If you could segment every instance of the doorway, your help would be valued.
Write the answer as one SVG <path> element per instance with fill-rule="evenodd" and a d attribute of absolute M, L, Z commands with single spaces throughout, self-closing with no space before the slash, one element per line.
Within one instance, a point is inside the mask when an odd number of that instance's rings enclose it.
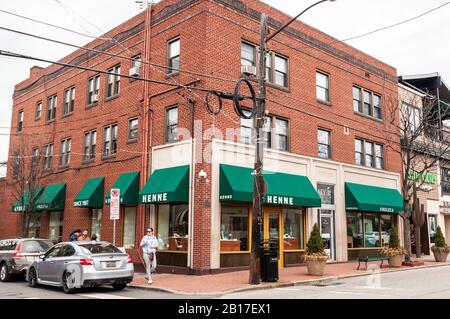
<path fill-rule="evenodd" d="M 278 264 L 279 268 L 282 268 L 284 264 L 284 255 L 282 239 L 283 238 L 282 233 L 283 228 L 282 211 L 280 207 L 264 207 L 264 217 L 263 228 L 264 240 L 275 240 L 278 242 L 279 250 L 279 260 Z"/>
<path fill-rule="evenodd" d="M 325 251 L 328 255 L 330 261 L 336 261 L 335 250 L 335 231 L 334 210 L 326 209 L 319 209 L 319 226 L 324 246 Z"/>

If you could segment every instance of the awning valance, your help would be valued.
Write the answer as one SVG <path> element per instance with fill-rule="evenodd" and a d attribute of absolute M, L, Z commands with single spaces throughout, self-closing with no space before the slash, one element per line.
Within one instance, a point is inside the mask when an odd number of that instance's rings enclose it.
<path fill-rule="evenodd" d="M 75 198 L 74 201 L 74 207 L 78 207 L 82 208 L 87 207 L 95 208 L 99 208 L 103 207 L 104 185 L 104 177 L 95 178 L 89 179 Z"/>
<path fill-rule="evenodd" d="M 116 188 L 120 189 L 120 204 L 125 205 L 137 205 L 138 201 L 139 189 L 139 172 L 131 172 L 120 175 L 116 182 L 114 184 L 112 188 Z M 105 202 L 108 206 L 110 203 L 110 190 L 106 194 Z"/>
<path fill-rule="evenodd" d="M 62 184 L 57 184 L 46 186 L 37 200 L 35 204 L 35 211 L 55 211 L 64 210 L 65 205 L 66 187 L 66 183 Z"/>
<path fill-rule="evenodd" d="M 386 213 L 398 213 L 403 211 L 403 200 L 401 195 L 398 190 L 353 183 L 345 183 L 345 190 L 346 210 L 351 210 L 375 212 Z"/>
<path fill-rule="evenodd" d="M 25 211 L 30 199 L 30 191 L 31 190 L 27 189 L 24 192 L 24 194 L 21 199 L 16 200 L 12 207 L 12 211 L 15 212 L 23 212 Z M 36 201 L 43 189 L 42 187 L 36 187 L 34 192 L 35 196 L 34 201 Z"/>
<path fill-rule="evenodd" d="M 263 177 L 267 184 L 267 195 L 265 196 L 264 203 L 268 204 L 292 206 L 313 207 L 321 207 L 321 201 L 320 197 L 307 176 L 270 172 L 264 172 Z M 221 164 L 220 167 L 220 201 L 225 202 L 243 202 L 248 203 L 253 201 L 253 169 L 243 167 Z"/>
<path fill-rule="evenodd" d="M 156 204 L 171 203 L 175 202 L 180 203 L 187 203 L 189 200 L 189 165 L 181 166 L 155 170 L 142 190 L 139 195 L 139 204 Z"/>

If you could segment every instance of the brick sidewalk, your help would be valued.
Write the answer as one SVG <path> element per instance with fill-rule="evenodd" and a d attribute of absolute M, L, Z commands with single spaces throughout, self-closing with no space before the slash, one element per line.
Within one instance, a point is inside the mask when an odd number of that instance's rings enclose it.
<path fill-rule="evenodd" d="M 320 277 L 308 275 L 306 266 L 291 267 L 285 268 L 279 270 L 279 280 L 275 283 L 265 283 L 263 282 L 259 285 L 248 285 L 249 270 L 224 273 L 220 274 L 199 276 L 187 275 L 165 274 L 157 274 L 153 276 L 153 284 L 148 285 L 143 273 L 135 273 L 134 279 L 130 287 L 164 291 L 180 294 L 221 294 L 239 291 L 289 286 L 314 282 L 366 275 L 370 273 L 365 270 L 365 266 L 362 262 L 360 270 L 356 270 L 358 262 L 348 262 L 344 263 L 331 263 L 326 265 L 324 276 Z M 390 268 L 384 264 L 380 272 L 391 272 L 440 266 L 450 265 L 450 261 L 444 263 L 440 263 L 428 258 L 423 258 L 424 266 L 408 267 L 404 266 L 397 268 Z M 370 262 L 369 265 L 379 265 L 381 262 Z"/>

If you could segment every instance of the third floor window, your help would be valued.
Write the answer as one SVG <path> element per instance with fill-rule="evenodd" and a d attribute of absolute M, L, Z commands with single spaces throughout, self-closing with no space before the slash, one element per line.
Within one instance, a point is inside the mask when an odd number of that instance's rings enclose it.
<path fill-rule="evenodd" d="M 326 74 L 321 72 L 316 72 L 316 98 L 321 101 L 330 102 L 329 85 L 329 75 Z"/>
<path fill-rule="evenodd" d="M 121 69 L 120 65 L 118 65 L 106 71 L 109 73 L 108 76 L 107 89 L 107 93 L 106 97 L 110 97 L 118 95 L 120 92 L 120 75 Z"/>
<path fill-rule="evenodd" d="M 48 144 L 44 146 L 44 153 L 44 169 L 51 169 L 52 165 L 53 151 L 53 144 Z"/>
<path fill-rule="evenodd" d="M 47 101 L 47 107 L 46 120 L 47 122 L 50 121 L 54 120 L 56 115 L 57 99 L 57 95 L 55 95 L 50 97 L 49 97 Z"/>
<path fill-rule="evenodd" d="M 23 128 L 24 113 L 23 111 L 19 111 L 18 118 L 17 132 L 21 132 Z"/>
<path fill-rule="evenodd" d="M 169 74 L 176 73 L 179 71 L 180 65 L 180 38 L 172 40 L 168 43 L 168 69 L 167 73 Z"/>
<path fill-rule="evenodd" d="M 35 116 L 35 120 L 39 120 L 41 118 L 42 110 L 42 103 L 40 100 L 36 105 Z"/>
<path fill-rule="evenodd" d="M 378 119 L 382 119 L 381 100 L 381 96 L 374 93 L 365 89 L 355 86 L 353 86 L 353 104 L 355 112 L 364 114 Z"/>
<path fill-rule="evenodd" d="M 75 87 L 73 87 L 66 90 L 65 89 L 64 98 L 64 102 L 63 115 L 67 115 L 72 113 L 74 109 L 75 93 Z"/>

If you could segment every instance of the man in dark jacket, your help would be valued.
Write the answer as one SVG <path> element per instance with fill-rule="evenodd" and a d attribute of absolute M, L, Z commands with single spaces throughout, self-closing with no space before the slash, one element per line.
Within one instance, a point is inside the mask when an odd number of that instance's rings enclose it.
<path fill-rule="evenodd" d="M 82 230 L 78 229 L 74 231 L 73 231 L 70 236 L 69 240 L 72 241 L 77 241 L 79 234 L 80 236 L 81 231 Z"/>

